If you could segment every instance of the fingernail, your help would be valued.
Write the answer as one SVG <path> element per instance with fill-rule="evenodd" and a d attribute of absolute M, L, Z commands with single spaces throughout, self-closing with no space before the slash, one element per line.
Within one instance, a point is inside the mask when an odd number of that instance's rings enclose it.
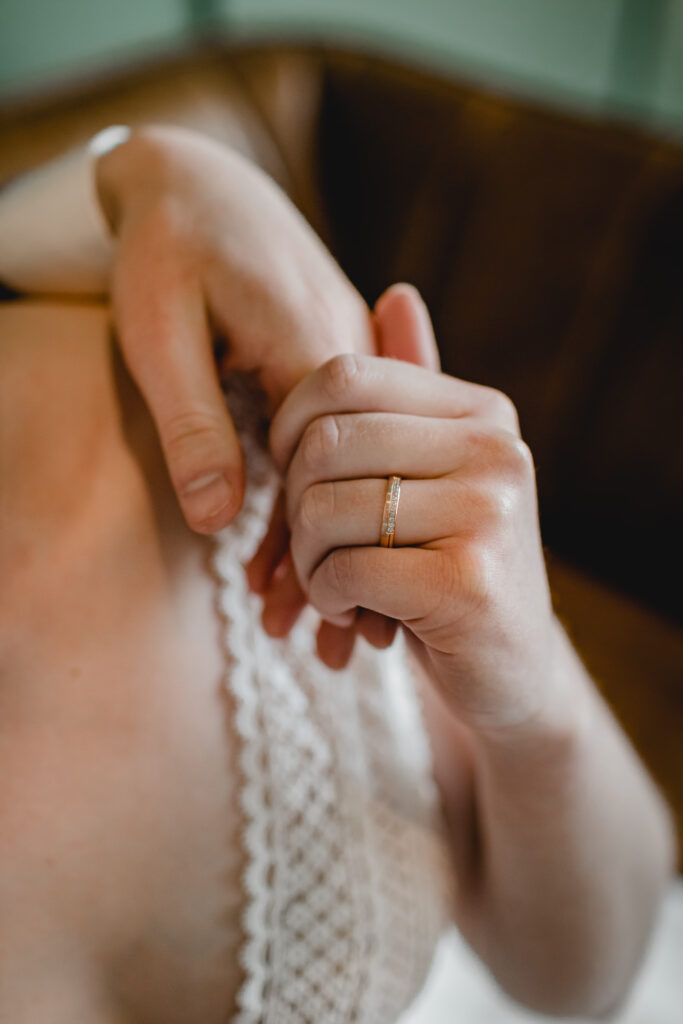
<path fill-rule="evenodd" d="M 182 496 L 184 510 L 187 517 L 194 523 L 202 524 L 207 523 L 214 519 L 227 508 L 233 498 L 233 487 L 222 473 L 215 472 L 202 475 L 186 486 Z"/>

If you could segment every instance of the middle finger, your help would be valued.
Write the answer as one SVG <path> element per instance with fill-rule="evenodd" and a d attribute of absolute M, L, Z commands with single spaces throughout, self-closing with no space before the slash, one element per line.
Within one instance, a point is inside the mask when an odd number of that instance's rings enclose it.
<path fill-rule="evenodd" d="M 287 523 L 293 524 L 303 494 L 314 482 L 387 476 L 395 473 L 405 478 L 437 478 L 453 470 L 467 455 L 467 428 L 461 420 L 392 413 L 375 412 L 324 415 L 310 423 L 304 432 L 288 469 L 285 486 Z"/>

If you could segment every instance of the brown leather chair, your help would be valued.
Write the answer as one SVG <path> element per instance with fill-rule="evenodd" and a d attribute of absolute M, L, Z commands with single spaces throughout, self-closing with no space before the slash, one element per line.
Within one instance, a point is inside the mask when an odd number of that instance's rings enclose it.
<path fill-rule="evenodd" d="M 432 311 L 446 372 L 502 388 L 514 399 L 537 465 L 543 531 L 557 608 L 594 676 L 677 811 L 683 840 L 683 633 L 681 593 L 683 502 L 683 145 L 628 127 L 560 114 L 372 57 L 324 49 L 264 45 L 197 52 L 44 99 L 0 110 L 0 182 L 110 123 L 170 122 L 192 126 L 239 148 L 268 170 L 292 196 L 370 303 L 392 280 L 411 280 L 422 290 Z"/>

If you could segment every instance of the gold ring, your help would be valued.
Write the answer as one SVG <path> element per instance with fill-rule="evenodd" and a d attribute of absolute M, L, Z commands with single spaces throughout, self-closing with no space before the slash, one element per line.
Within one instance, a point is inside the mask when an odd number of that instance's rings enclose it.
<path fill-rule="evenodd" d="M 383 547 L 393 547 L 395 532 L 397 510 L 400 496 L 401 482 L 401 477 L 397 475 L 393 475 L 388 478 L 385 496 L 383 515 L 380 534 L 380 545 Z"/>

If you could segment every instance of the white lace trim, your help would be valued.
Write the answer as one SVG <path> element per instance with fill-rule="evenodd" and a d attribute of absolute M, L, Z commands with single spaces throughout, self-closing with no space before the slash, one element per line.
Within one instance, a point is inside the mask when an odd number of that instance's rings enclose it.
<path fill-rule="evenodd" d="M 260 600 L 248 591 L 242 565 L 259 545 L 278 482 L 267 456 L 251 436 L 242 436 L 250 476 L 244 509 L 215 545 L 214 566 L 219 581 L 226 647 L 232 658 L 226 681 L 235 702 L 235 729 L 240 743 L 241 793 L 246 861 L 242 961 L 245 978 L 238 997 L 238 1024 L 393 1024 L 420 989 L 449 909 L 451 881 L 435 787 L 431 777 L 431 755 L 407 667 L 404 637 L 380 655 L 362 642 L 345 672 L 331 673 L 317 660 L 313 648 L 317 614 L 308 608 L 287 640 L 271 640 L 260 627 Z"/>

